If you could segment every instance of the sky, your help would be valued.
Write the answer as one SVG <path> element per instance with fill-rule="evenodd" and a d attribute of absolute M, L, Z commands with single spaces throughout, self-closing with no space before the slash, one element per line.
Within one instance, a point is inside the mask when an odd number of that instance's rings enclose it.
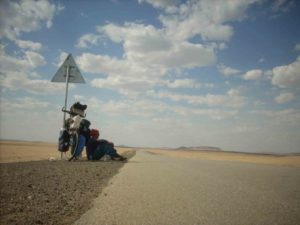
<path fill-rule="evenodd" d="M 11 139 L 56 142 L 64 118 L 61 109 L 64 105 L 65 83 L 54 83 L 50 81 L 68 54 L 72 54 L 86 82 L 85 84 L 70 84 L 68 95 L 68 107 L 77 101 L 88 105 L 86 118 L 91 121 L 91 128 L 100 129 L 101 138 L 110 140 L 117 145 L 144 147 L 216 146 L 228 151 L 289 153 L 300 151 L 300 1 L 293 0 L 117 0 L 33 1 L 29 0 L 19 1 L 1 0 L 0 5 L 0 77 L 1 99 L 0 120 L 1 126 L 0 135 L 1 139 Z"/>

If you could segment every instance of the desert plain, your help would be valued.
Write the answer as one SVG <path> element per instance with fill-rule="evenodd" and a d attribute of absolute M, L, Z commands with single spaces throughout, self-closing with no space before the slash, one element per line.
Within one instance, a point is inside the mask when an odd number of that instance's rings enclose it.
<path fill-rule="evenodd" d="M 113 176 L 119 172 L 124 163 L 114 161 L 106 162 L 89 162 L 84 158 L 81 160 L 70 162 L 64 160 L 60 160 L 61 154 L 57 150 L 57 144 L 50 143 L 18 141 L 0 141 L 0 224 L 21 225 L 34 225 L 38 224 L 57 225 L 63 225 L 72 224 L 84 212 L 90 207 L 93 199 L 97 196 L 108 183 Z M 129 150 L 125 151 L 120 150 L 120 153 L 129 158 L 134 155 L 134 151 Z"/>
<path fill-rule="evenodd" d="M 138 150 L 151 152 L 154 154 L 160 154 L 172 157 L 176 157 L 200 159 L 212 160 L 227 161 L 233 161 L 253 163 L 286 166 L 293 166 L 300 167 L 300 153 L 296 154 L 273 154 L 245 153 L 241 152 L 219 151 L 214 151 L 202 149 L 187 150 L 175 149 L 142 148 L 120 147 L 116 147 L 117 151 L 121 153 Z M 57 144 L 55 143 L 16 141 L 0 141 L 0 163 L 2 163 L 32 161 L 55 159 L 60 159 L 61 155 L 57 150 Z M 86 155 L 84 151 L 82 155 Z"/>
<path fill-rule="evenodd" d="M 299 190 L 300 180 L 300 154 L 283 155 L 273 154 L 263 154 L 202 150 L 138 148 L 116 147 L 117 151 L 128 158 L 128 162 L 104 161 L 91 162 L 87 161 L 84 154 L 82 159 L 72 162 L 60 159 L 60 154 L 57 150 L 57 144 L 51 143 L 14 141 L 0 141 L 0 206 L 0 224 L 35 224 L 60 225 L 73 224 L 80 225 L 97 224 L 118 225 L 147 224 L 152 225 L 183 224 L 231 224 L 297 224 L 300 218 L 300 194 Z"/>

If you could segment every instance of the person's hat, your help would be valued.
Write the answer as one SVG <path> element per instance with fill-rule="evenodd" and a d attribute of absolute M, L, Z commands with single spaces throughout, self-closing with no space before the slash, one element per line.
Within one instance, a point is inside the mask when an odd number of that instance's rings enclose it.
<path fill-rule="evenodd" d="M 90 132 L 90 136 L 93 137 L 94 137 L 98 138 L 99 136 L 99 130 L 95 129 L 91 129 Z"/>

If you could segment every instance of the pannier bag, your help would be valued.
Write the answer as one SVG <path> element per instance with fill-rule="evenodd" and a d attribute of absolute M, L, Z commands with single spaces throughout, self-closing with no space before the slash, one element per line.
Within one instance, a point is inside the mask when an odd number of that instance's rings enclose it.
<path fill-rule="evenodd" d="M 69 134 L 66 129 L 62 128 L 59 134 L 59 138 L 58 149 L 60 152 L 64 152 L 68 151 L 69 147 L 69 142 L 70 138 Z"/>
<path fill-rule="evenodd" d="M 70 111 L 73 116 L 79 115 L 83 117 L 84 117 L 84 112 L 87 108 L 87 105 L 83 105 L 79 103 L 81 102 L 77 102 L 75 103 L 71 106 Z"/>

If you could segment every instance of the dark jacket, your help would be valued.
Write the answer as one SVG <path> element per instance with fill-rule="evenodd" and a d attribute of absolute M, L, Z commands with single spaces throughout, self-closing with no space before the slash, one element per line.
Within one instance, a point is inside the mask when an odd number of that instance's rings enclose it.
<path fill-rule="evenodd" d="M 88 160 L 97 160 L 101 158 L 101 157 L 105 155 L 105 152 L 100 150 L 99 142 L 98 140 L 92 137 L 91 137 L 87 143 L 86 148 L 86 152 Z"/>
<path fill-rule="evenodd" d="M 114 148 L 114 145 L 106 140 L 98 140 L 92 137 L 91 137 L 87 143 L 86 150 L 86 152 L 88 160 L 98 160 L 106 154 L 112 157 L 119 157 L 119 156 Z"/>

